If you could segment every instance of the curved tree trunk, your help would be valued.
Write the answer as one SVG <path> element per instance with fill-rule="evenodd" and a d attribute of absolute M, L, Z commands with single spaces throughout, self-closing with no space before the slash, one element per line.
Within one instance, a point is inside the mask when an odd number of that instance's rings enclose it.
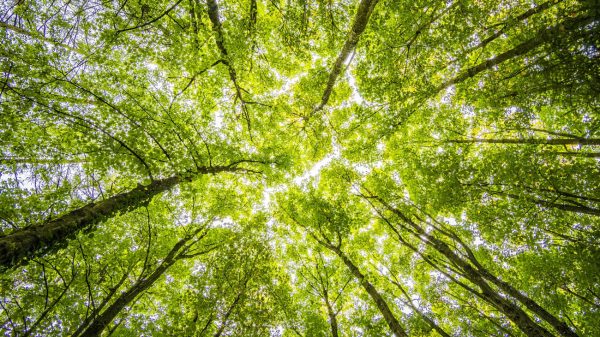
<path fill-rule="evenodd" d="M 528 336 L 532 337 L 539 336 L 543 336 L 550 337 L 554 335 L 530 318 L 528 314 L 515 304 L 505 298 L 491 287 L 484 279 L 478 271 L 452 251 L 448 245 L 444 242 L 434 238 L 429 235 L 426 235 L 428 242 L 432 242 L 429 244 L 462 270 L 463 276 L 480 288 L 484 299 L 497 308 L 516 325 Z"/>
<path fill-rule="evenodd" d="M 534 301 L 507 283 L 499 279 L 495 276 L 488 272 L 485 268 L 482 272 L 483 276 L 490 281 L 507 294 L 516 299 L 541 318 L 553 326 L 560 335 L 566 337 L 577 337 L 578 335 L 572 331 L 568 325 L 551 314 Z"/>
<path fill-rule="evenodd" d="M 20 229 L 0 238 L 0 269 L 10 268 L 16 266 L 26 258 L 31 258 L 38 255 L 42 255 L 67 243 L 68 239 L 82 230 L 90 227 L 120 213 L 125 213 L 133 210 L 147 203 L 155 196 L 176 186 L 183 181 L 190 181 L 195 177 L 205 174 L 223 172 L 233 172 L 239 170 L 234 164 L 227 166 L 218 166 L 201 168 L 189 177 L 174 176 L 154 181 L 146 186 L 139 185 L 130 191 L 116 195 L 96 203 L 92 202 L 47 222 Z"/>
<path fill-rule="evenodd" d="M 505 293 L 517 300 L 538 316 L 550 324 L 561 336 L 568 337 L 577 337 L 577 333 L 576 335 L 567 324 L 551 314 L 533 300 L 506 282 L 494 275 L 479 262 L 470 247 L 455 233 L 449 229 L 443 229 L 436 226 L 436 230 L 459 244 L 466 252 L 466 258 L 484 278 L 490 281 Z"/>

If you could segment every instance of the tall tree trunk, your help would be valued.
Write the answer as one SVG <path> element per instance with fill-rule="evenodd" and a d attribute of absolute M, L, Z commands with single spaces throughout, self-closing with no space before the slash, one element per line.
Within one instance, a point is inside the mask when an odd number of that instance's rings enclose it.
<path fill-rule="evenodd" d="M 506 300 L 490 287 L 484 279 L 486 279 L 490 281 L 503 291 L 520 302 L 539 317 L 549 323 L 561 336 L 570 337 L 577 337 L 577 335 L 564 323 L 544 309 L 534 301 L 511 286 L 507 283 L 500 280 L 491 273 L 475 260 L 474 255 L 470 254 L 470 260 L 475 267 L 451 250 L 450 246 L 441 240 L 424 231 L 424 229 L 398 210 L 393 208 L 390 208 L 395 214 L 400 215 L 403 220 L 416 230 L 420 237 L 425 238 L 425 242 L 434 248 L 464 272 L 464 276 L 472 282 L 480 287 L 483 293 L 490 301 L 490 303 L 497 303 L 503 312 L 525 332 L 534 334 L 529 336 L 552 336 L 548 331 L 531 320 L 524 311 L 511 302 Z M 464 247 L 468 249 L 462 242 L 461 243 Z"/>
<path fill-rule="evenodd" d="M 339 337 L 337 315 L 334 308 L 333 307 L 329 300 L 327 293 L 325 291 L 324 296 L 329 318 L 329 323 L 331 328 L 332 336 L 335 337 Z"/>
<path fill-rule="evenodd" d="M 570 18 L 550 28 L 540 30 L 535 36 L 523 42 L 511 49 L 479 64 L 469 68 L 463 71 L 453 78 L 444 82 L 434 90 L 433 94 L 436 94 L 452 85 L 460 83 L 484 71 L 492 68 L 506 61 L 525 54 L 535 49 L 544 44 L 554 40 L 564 31 L 573 31 L 588 24 L 594 20 L 593 16 L 585 15 L 574 18 Z"/>
<path fill-rule="evenodd" d="M 568 325 L 551 314 L 534 301 L 507 283 L 499 279 L 486 269 L 481 270 L 484 277 L 489 280 L 507 294 L 516 299 L 541 318 L 553 326 L 556 331 L 562 336 L 567 337 L 577 337 L 578 335 L 572 331 Z"/>
<path fill-rule="evenodd" d="M 103 312 L 94 319 L 78 337 L 94 337 L 99 336 L 124 308 L 135 300 L 137 296 L 141 294 L 153 285 L 164 273 L 168 269 L 178 260 L 187 257 L 185 254 L 190 248 L 193 245 L 205 235 L 206 231 L 196 240 L 194 240 L 201 231 L 205 230 L 205 227 L 200 227 L 191 235 L 178 241 L 169 252 L 165 258 L 157 268 L 147 277 L 141 278 L 128 289 Z M 192 244 L 188 244 L 191 240 Z M 197 256 L 197 253 L 192 256 Z"/>
<path fill-rule="evenodd" d="M 243 115 L 245 119 L 250 136 L 252 139 L 251 124 L 250 118 L 246 104 L 252 103 L 245 100 L 242 91 L 245 91 L 239 84 L 237 73 L 230 59 L 229 54 L 225 45 L 225 38 L 222 27 L 222 21 L 221 23 L 218 4 L 216 0 L 207 0 L 207 7 L 208 15 L 212 25 L 212 29 L 214 33 L 216 43 L 222 58 L 221 63 L 227 66 L 230 79 L 235 88 L 236 94 L 236 100 L 240 100 Z"/>
<path fill-rule="evenodd" d="M 386 208 L 396 215 L 407 225 L 415 236 L 447 258 L 450 263 L 460 269 L 460 274 L 474 284 L 478 286 L 481 291 L 480 297 L 498 309 L 522 331 L 528 336 L 533 337 L 540 336 L 549 337 L 554 336 L 548 330 L 531 319 L 527 313 L 517 305 L 493 289 L 486 281 L 482 272 L 452 250 L 448 244 L 426 232 L 423 228 L 407 217 L 404 213 L 388 204 L 379 197 L 373 197 L 383 204 Z M 578 336 L 568 329 L 571 334 L 564 335 L 569 337 Z M 554 317 L 547 323 L 552 323 L 559 319 Z M 562 326 L 554 326 L 557 331 L 561 331 Z M 389 221 L 385 221 L 390 226 L 394 227 Z M 393 231 L 397 232 L 396 228 L 392 228 Z M 543 319 L 546 315 L 539 316 Z"/>
<path fill-rule="evenodd" d="M 125 213 L 133 210 L 147 203 L 155 196 L 176 186 L 183 181 L 189 181 L 198 176 L 211 173 L 232 172 L 241 170 L 235 167 L 236 163 L 225 166 L 202 167 L 188 177 L 184 178 L 178 175 L 163 179 L 153 181 L 147 186 L 139 185 L 130 191 L 118 194 L 96 203 L 92 202 L 47 222 L 20 229 L 0 238 L 0 270 L 16 266 L 26 258 L 31 258 L 38 255 L 42 255 L 67 243 L 68 239 L 82 230 L 90 227 L 120 213 Z"/>
<path fill-rule="evenodd" d="M 566 139 L 543 139 L 535 138 L 515 139 L 506 138 L 502 139 L 458 139 L 448 140 L 444 142 L 451 143 L 481 143 L 504 144 L 528 144 L 551 145 L 600 145 L 600 138 L 588 138 Z"/>
<path fill-rule="evenodd" d="M 590 207 L 583 205 L 576 206 L 576 205 L 563 204 L 545 200 L 536 198 L 528 197 L 524 197 L 517 195 L 509 193 L 499 192 L 513 199 L 524 199 L 534 203 L 538 205 L 546 207 L 559 209 L 564 211 L 582 214 L 587 214 L 595 216 L 600 216 L 600 209 Z"/>
<path fill-rule="evenodd" d="M 233 83 L 236 90 L 236 94 L 237 98 L 244 102 L 242 95 L 240 86 L 238 84 L 237 74 L 234 67 L 230 62 L 229 54 L 225 45 L 225 39 L 220 18 L 219 8 L 216 0 L 207 0 L 207 5 L 208 15 L 211 22 L 213 31 L 215 36 L 216 43 L 222 58 L 222 63 L 224 63 L 228 68 L 230 79 Z"/>
<path fill-rule="evenodd" d="M 554 5 L 559 3 L 564 0 L 551 0 L 530 9 L 514 18 L 511 18 L 501 24 L 503 25 L 501 29 L 496 30 L 493 34 L 489 36 L 478 44 L 469 49 L 462 54 L 467 54 L 475 50 L 486 47 L 488 44 L 504 34 L 508 30 L 514 26 L 515 24 L 526 20 L 532 16 L 540 13 L 546 10 Z M 500 25 L 497 24 L 493 26 Z"/>
<path fill-rule="evenodd" d="M 490 281 L 504 292 L 520 302 L 539 317 L 543 319 L 556 329 L 555 330 L 562 336 L 569 337 L 577 337 L 577 335 L 572 331 L 568 325 L 551 314 L 530 298 L 506 282 L 501 280 L 486 269 L 477 259 L 475 255 L 469 246 L 465 244 L 463 240 L 455 233 L 449 229 L 443 229 L 436 226 L 436 230 L 446 236 L 458 243 L 466 252 L 466 258 L 471 262 L 484 278 Z"/>
<path fill-rule="evenodd" d="M 332 251 L 341 258 L 352 274 L 358 279 L 360 283 L 375 303 L 394 335 L 398 337 L 408 337 L 408 335 L 395 317 L 384 299 L 377 290 L 365 277 L 358 268 L 338 247 L 321 242 L 320 243 Z"/>
<path fill-rule="evenodd" d="M 422 234 L 426 239 L 426 243 L 433 247 L 461 270 L 464 277 L 479 287 L 484 299 L 497 308 L 527 335 L 531 337 L 540 336 L 550 337 L 553 336 L 548 330 L 536 323 L 518 306 L 505 298 L 497 292 L 486 282 L 481 274 L 472 266 L 457 255 L 451 249 L 446 243 L 423 232 Z"/>
<path fill-rule="evenodd" d="M 313 111 L 311 115 L 323 109 L 323 108 L 327 103 L 332 92 L 334 84 L 341 73 L 345 62 L 355 48 L 359 40 L 360 36 L 364 31 L 367 25 L 370 16 L 378 0 L 361 0 L 350 31 L 343 47 L 337 58 L 329 75 L 328 81 L 320 103 Z"/>
<path fill-rule="evenodd" d="M 481 274 L 486 279 L 490 281 L 507 294 L 517 300 L 538 316 L 550 324 L 561 336 L 568 337 L 577 337 L 577 335 L 572 331 L 568 325 L 551 314 L 530 298 L 519 291 L 508 283 L 499 279 L 480 264 L 472 250 L 468 247 L 458 235 L 448 230 L 436 228 L 445 235 L 458 242 L 465 250 L 467 254 L 467 258 Z"/>
<path fill-rule="evenodd" d="M 129 271 L 124 274 L 114 287 L 110 288 L 108 293 L 102 301 L 99 306 L 94 309 L 90 315 L 85 318 L 78 328 L 71 336 L 79 336 L 89 324 L 93 321 L 106 305 L 110 302 L 117 291 L 126 280 L 130 273 Z"/>
<path fill-rule="evenodd" d="M 408 305 L 427 322 L 430 327 L 439 333 L 442 337 L 452 337 L 444 330 L 431 318 L 423 312 L 417 307 L 413 304 L 411 298 L 400 283 L 393 280 L 389 280 L 402 292 L 406 299 L 406 304 Z"/>

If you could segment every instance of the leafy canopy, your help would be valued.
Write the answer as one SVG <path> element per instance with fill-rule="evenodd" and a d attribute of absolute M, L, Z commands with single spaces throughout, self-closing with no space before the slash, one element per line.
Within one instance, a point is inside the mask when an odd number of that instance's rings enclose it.
<path fill-rule="evenodd" d="M 0 3 L 0 235 L 3 266 L 0 276 L 0 329 L 5 336 L 95 335 L 210 336 L 591 336 L 600 334 L 600 50 L 600 5 L 597 0 L 381 1 L 182 0 L 172 1 L 63 1 L 19 0 Z M 29 248 L 20 233 L 34 236 Z"/>

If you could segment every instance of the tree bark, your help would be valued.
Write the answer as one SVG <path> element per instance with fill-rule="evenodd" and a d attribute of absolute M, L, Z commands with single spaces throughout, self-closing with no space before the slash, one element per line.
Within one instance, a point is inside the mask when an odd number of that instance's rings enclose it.
<path fill-rule="evenodd" d="M 509 138 L 497 139 L 482 139 L 478 138 L 476 139 L 458 139 L 448 140 L 444 142 L 451 143 L 480 143 L 503 144 L 527 144 L 550 145 L 600 145 L 600 138 L 588 138 L 566 139 L 543 139 L 535 138 L 513 139 Z"/>
<path fill-rule="evenodd" d="M 479 64 L 469 68 L 459 74 L 453 78 L 444 82 L 434 90 L 434 95 L 450 86 L 464 81 L 484 71 L 492 68 L 506 61 L 525 54 L 537 48 L 542 45 L 555 39 L 564 31 L 571 31 L 588 24 L 594 20 L 592 16 L 582 16 L 568 19 L 550 28 L 541 30 L 533 37 L 521 43 L 509 50 Z"/>
<path fill-rule="evenodd" d="M 243 102 L 243 100 L 240 86 L 238 85 L 237 74 L 235 70 L 230 62 L 228 52 L 225 46 L 225 40 L 222 28 L 222 24 L 220 19 L 219 8 L 216 0 L 207 0 L 208 14 L 209 18 L 211 22 L 213 31 L 215 36 L 215 40 L 220 53 L 223 59 L 222 61 L 228 68 L 230 79 L 233 83 L 236 90 L 236 97 Z"/>
<path fill-rule="evenodd" d="M 486 281 L 483 273 L 453 251 L 448 244 L 426 232 L 422 227 L 409 218 L 402 212 L 388 204 L 378 197 L 373 197 L 383 204 L 386 208 L 396 215 L 407 225 L 412 229 L 414 235 L 426 244 L 433 248 L 448 259 L 448 261 L 460 270 L 460 274 L 474 284 L 478 286 L 481 291 L 480 297 L 489 303 L 500 311 L 522 331 L 528 336 L 533 337 L 541 336 L 548 337 L 554 336 L 548 330 L 531 319 L 527 313 L 517 305 L 494 290 Z M 389 226 L 392 226 L 390 222 L 386 221 Z M 578 336 L 574 334 L 568 336 Z M 482 268 L 479 264 L 475 265 Z M 532 302 L 534 300 L 528 299 Z M 490 275 L 492 274 L 486 271 Z"/>
<path fill-rule="evenodd" d="M 550 337 L 553 336 L 550 332 L 543 327 L 533 321 L 526 312 L 516 305 L 502 296 L 497 292 L 485 281 L 483 277 L 478 271 L 452 251 L 446 243 L 427 234 L 422 234 L 426 237 L 431 246 L 434 248 L 462 270 L 464 276 L 479 287 L 484 298 L 491 304 L 501 311 L 527 335 L 531 337 L 540 336 Z"/>
<path fill-rule="evenodd" d="M 581 214 L 587 214 L 595 216 L 600 216 L 600 209 L 589 207 L 584 205 L 578 206 L 558 203 L 541 199 L 534 198 L 530 197 L 522 197 L 518 195 L 507 193 L 499 192 L 513 199 L 525 199 L 538 205 L 545 207 L 554 208 L 565 211 L 570 212 Z"/>
<path fill-rule="evenodd" d="M 329 99 L 333 89 L 334 84 L 341 73 L 344 63 L 355 48 L 359 40 L 360 36 L 364 31 L 368 22 L 370 16 L 378 0 L 362 0 L 360 3 L 350 31 L 347 39 L 340 53 L 337 58 L 329 75 L 328 81 L 320 103 L 313 111 L 311 115 L 323 109 Z"/>
<path fill-rule="evenodd" d="M 116 318 L 119 313 L 137 297 L 153 285 L 164 273 L 170 267 L 180 258 L 185 258 L 185 254 L 189 249 L 197 240 L 188 245 L 185 245 L 196 237 L 205 228 L 201 227 L 191 235 L 178 241 L 169 252 L 165 258 L 157 268 L 147 277 L 140 279 L 136 282 L 127 290 L 101 314 L 96 317 L 79 337 L 94 337 L 99 336 L 110 323 Z M 205 232 L 200 239 L 207 233 Z"/>
<path fill-rule="evenodd" d="M 324 245 L 329 249 L 339 256 L 354 276 L 358 279 L 360 283 L 375 303 L 394 335 L 398 337 L 408 337 L 408 335 L 395 317 L 384 299 L 377 290 L 365 277 L 354 263 L 342 252 L 340 248 L 330 245 Z"/>
<path fill-rule="evenodd" d="M 227 166 L 204 167 L 199 169 L 188 178 L 184 178 L 178 175 L 163 179 L 153 181 L 147 186 L 139 185 L 130 191 L 116 195 L 96 203 L 92 202 L 47 222 L 23 228 L 0 238 L 0 269 L 7 269 L 18 265 L 26 258 L 42 255 L 67 243 L 69 238 L 81 231 L 118 214 L 131 211 L 147 203 L 155 196 L 176 186 L 183 181 L 190 181 L 195 177 L 205 174 L 224 172 L 233 172 L 239 170 L 234 164 Z"/>
<path fill-rule="evenodd" d="M 572 331 L 568 325 L 551 314 L 530 298 L 520 292 L 509 284 L 499 279 L 493 275 L 486 269 L 481 270 L 483 276 L 490 281 L 507 294 L 516 299 L 541 318 L 553 326 L 556 331 L 562 336 L 567 337 L 578 337 L 578 335 Z"/>
<path fill-rule="evenodd" d="M 219 9 L 218 4 L 216 0 L 207 0 L 207 5 L 208 15 L 212 25 L 212 29 L 214 33 L 217 46 L 222 58 L 221 63 L 227 66 L 230 79 L 234 86 L 236 93 L 235 95 L 236 99 L 240 101 L 243 115 L 245 119 L 250 137 L 252 138 L 250 117 L 247 108 L 246 104 L 252 103 L 245 100 L 241 91 L 245 91 L 239 84 L 237 73 L 230 59 L 229 54 L 225 45 L 225 39 L 220 18 Z"/>
<path fill-rule="evenodd" d="M 463 241 L 459 236 L 452 231 L 447 229 L 435 228 L 440 232 L 458 243 L 466 252 L 466 257 L 481 274 L 486 279 L 490 281 L 507 294 L 511 296 L 527 307 L 530 310 L 550 324 L 561 336 L 568 337 L 577 337 L 577 334 L 574 333 L 568 325 L 551 314 L 530 298 L 506 282 L 501 280 L 480 264 L 472 250 Z"/>
<path fill-rule="evenodd" d="M 332 337 L 339 337 L 339 330 L 337 318 L 337 314 L 331 302 L 330 303 L 328 292 L 324 285 L 321 282 L 321 289 L 323 298 L 325 302 L 329 319 L 330 328 L 331 328 Z"/>
<path fill-rule="evenodd" d="M 519 15 L 513 19 L 509 19 L 503 23 L 503 27 L 495 32 L 475 46 L 467 50 L 464 54 L 467 54 L 473 51 L 478 49 L 483 48 L 496 39 L 505 33 L 506 31 L 514 26 L 513 22 L 517 23 L 526 20 L 532 16 L 540 13 L 546 10 L 554 5 L 559 3 L 564 0 L 550 0 L 538 6 L 531 8 L 525 12 Z M 497 26 L 498 24 L 494 25 Z"/>
<path fill-rule="evenodd" d="M 413 304 L 410 297 L 401 284 L 393 280 L 390 280 L 403 294 L 407 300 L 406 303 L 407 304 L 426 321 L 431 328 L 438 332 L 441 336 L 446 337 L 452 337 L 444 330 L 431 318 L 424 313 L 417 307 Z"/>

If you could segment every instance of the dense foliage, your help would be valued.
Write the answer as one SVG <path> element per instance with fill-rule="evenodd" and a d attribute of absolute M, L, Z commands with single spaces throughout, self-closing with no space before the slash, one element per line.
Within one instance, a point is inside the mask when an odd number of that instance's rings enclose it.
<path fill-rule="evenodd" d="M 384 336 L 599 336 L 600 327 L 600 3 L 596 0 L 360 0 L 220 0 L 9 0 L 0 2 L 0 331 L 6 336 Z"/>

